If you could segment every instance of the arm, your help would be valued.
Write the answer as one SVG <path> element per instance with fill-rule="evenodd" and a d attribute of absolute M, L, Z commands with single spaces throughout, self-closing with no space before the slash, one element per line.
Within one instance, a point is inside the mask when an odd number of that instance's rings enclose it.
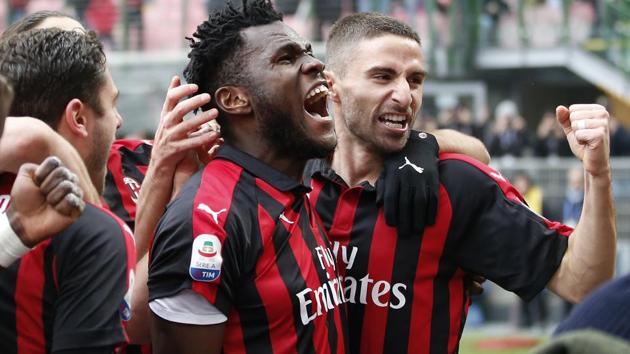
<path fill-rule="evenodd" d="M 583 210 L 579 221 L 569 240 L 568 248 L 558 269 L 548 285 L 551 290 L 569 301 L 578 302 L 598 285 L 612 277 L 614 270 L 616 242 L 615 215 L 611 184 L 611 170 L 609 158 L 609 131 L 608 126 L 609 116 L 604 107 L 597 105 L 573 105 L 568 108 L 561 106 L 556 109 L 557 118 L 563 129 L 573 152 L 583 163 L 585 178 L 585 190 Z"/>
<path fill-rule="evenodd" d="M 170 322 L 152 314 L 151 319 L 151 330 L 153 334 L 153 354 L 171 353 L 192 354 L 216 354 L 221 353 L 225 323 L 213 325 L 193 325 Z"/>
<path fill-rule="evenodd" d="M 80 186 L 84 193 L 84 200 L 93 204 L 100 205 L 100 197 L 92 184 L 87 170 L 80 156 L 73 146 L 42 121 L 38 119 L 26 117 L 8 117 L 6 121 L 5 132 L 0 142 L 0 171 L 16 173 L 23 163 L 28 162 L 39 164 L 47 157 L 52 155 L 58 156 L 68 169 L 78 176 Z"/>
<path fill-rule="evenodd" d="M 440 153 L 458 153 L 470 156 L 486 164 L 490 163 L 490 154 L 482 142 L 476 138 L 461 133 L 451 129 L 441 129 L 431 132 L 435 137 L 438 143 Z"/>
<path fill-rule="evenodd" d="M 215 118 L 217 114 L 216 110 L 204 112 L 193 118 L 183 121 L 185 115 L 208 103 L 211 98 L 207 95 L 197 95 L 187 99 L 183 98 L 195 94 L 197 85 L 180 85 L 179 78 L 174 77 L 170 85 L 164 105 L 160 125 L 157 130 L 147 173 L 143 182 L 138 200 L 134 233 L 136 244 L 136 255 L 139 260 L 136 269 L 136 278 L 132 308 L 132 317 L 128 324 L 128 332 L 131 343 L 148 343 L 150 336 L 148 323 L 149 319 L 147 279 L 148 275 L 148 250 L 150 241 L 167 204 L 171 199 L 173 190 L 179 187 L 174 183 L 182 183 L 197 170 L 186 168 L 192 165 L 187 157 L 190 152 L 201 147 L 212 145 L 218 137 L 218 133 L 212 133 L 190 136 L 199 126 Z M 182 177 L 182 170 L 187 170 L 187 175 Z"/>

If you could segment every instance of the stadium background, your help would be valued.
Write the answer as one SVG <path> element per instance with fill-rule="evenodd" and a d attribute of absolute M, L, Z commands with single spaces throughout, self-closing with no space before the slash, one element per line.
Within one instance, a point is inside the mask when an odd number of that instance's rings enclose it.
<path fill-rule="evenodd" d="M 630 0 L 278 0 L 275 5 L 285 13 L 285 22 L 313 41 L 316 55 L 324 60 L 324 39 L 330 26 L 337 18 L 353 11 L 376 11 L 388 13 L 412 25 L 421 35 L 429 76 L 426 86 L 419 127 L 449 127 L 475 135 L 486 143 L 492 154 L 492 165 L 511 178 L 525 171 L 536 187 L 544 215 L 563 220 L 563 206 L 570 192 L 566 172 L 577 163 L 573 158 L 564 157 L 563 137 L 557 138 L 546 114 L 553 111 L 557 104 L 596 102 L 607 105 L 613 116 L 611 134 L 613 161 L 613 176 L 619 238 L 616 274 L 630 273 Z M 186 36 L 190 36 L 198 23 L 205 19 L 208 9 L 223 6 L 224 0 L 4 0 L 0 6 L 0 30 L 25 14 L 40 10 L 60 10 L 76 16 L 99 33 L 108 51 L 108 60 L 116 83 L 120 90 L 119 109 L 125 120 L 119 136 L 151 137 L 157 124 L 162 103 L 170 77 L 181 72 L 186 62 Z M 462 353 L 521 353 L 527 349 L 505 349 L 513 346 L 526 348 L 545 338 L 568 310 L 561 300 L 547 292 L 526 307 L 516 297 L 488 283 L 485 294 L 474 301 L 464 334 Z"/>

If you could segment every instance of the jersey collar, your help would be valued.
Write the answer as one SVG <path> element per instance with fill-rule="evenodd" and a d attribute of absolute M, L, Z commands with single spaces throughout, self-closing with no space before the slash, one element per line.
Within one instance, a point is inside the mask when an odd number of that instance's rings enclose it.
<path fill-rule="evenodd" d="M 292 178 L 264 163 L 258 159 L 235 147 L 226 143 L 221 146 L 218 152 L 216 158 L 224 159 L 232 162 L 240 166 L 253 175 L 265 181 L 278 190 L 284 192 L 292 191 L 301 194 L 310 192 L 311 189 L 298 182 Z"/>

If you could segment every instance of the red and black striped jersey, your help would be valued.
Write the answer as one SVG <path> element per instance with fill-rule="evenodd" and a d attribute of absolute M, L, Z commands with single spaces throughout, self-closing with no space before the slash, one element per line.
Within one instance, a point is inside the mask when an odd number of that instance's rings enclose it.
<path fill-rule="evenodd" d="M 450 154 L 441 156 L 439 163 L 440 185 L 439 205 L 436 224 L 426 228 L 422 235 L 398 237 L 396 229 L 385 224 L 382 206 L 377 205 L 375 189 L 366 182 L 350 189 L 321 159 L 310 162 L 306 172 L 312 177 L 310 197 L 328 232 L 344 283 L 348 312 L 350 351 L 356 353 L 456 353 L 470 302 L 465 290 L 464 272 L 482 275 L 527 300 L 543 289 L 557 269 L 566 250 L 570 228 L 547 220 L 531 211 L 523 202 L 522 197 L 508 181 L 491 168 L 465 156 Z"/>
<path fill-rule="evenodd" d="M 112 145 L 109 156 L 107 166 L 107 172 L 103 197 L 109 209 L 126 223 L 133 231 L 135 224 L 136 203 L 139 196 L 141 185 L 143 181 L 149 164 L 152 148 L 152 142 L 147 140 L 123 139 L 118 139 Z"/>
<path fill-rule="evenodd" d="M 251 156 L 229 145 L 223 145 L 216 158 L 187 182 L 178 196 L 169 206 L 158 227 L 152 246 L 149 270 L 149 283 L 150 300 L 172 296 L 185 289 L 191 289 L 201 295 L 228 317 L 222 352 L 283 353 L 346 353 L 346 336 L 345 309 L 342 302 L 341 286 L 327 237 L 307 198 L 308 188 Z"/>
<path fill-rule="evenodd" d="M 113 348 L 127 341 L 122 322 L 130 317 L 130 299 L 135 267 L 135 253 L 132 235 L 127 225 L 110 212 L 88 204 L 79 219 L 59 234 L 39 244 L 8 268 L 0 272 L 0 351 L 7 354 L 46 353 L 66 350 L 79 352 L 83 350 L 109 347 Z M 3 174 L 0 178 L 1 212 L 5 212 L 10 200 L 10 191 L 15 175 Z"/>

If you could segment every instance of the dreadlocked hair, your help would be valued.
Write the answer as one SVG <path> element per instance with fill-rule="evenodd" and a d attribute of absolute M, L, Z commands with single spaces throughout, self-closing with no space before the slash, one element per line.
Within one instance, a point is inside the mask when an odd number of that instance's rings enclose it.
<path fill-rule="evenodd" d="M 243 0 L 241 6 L 237 7 L 230 0 L 224 9 L 210 14 L 208 19 L 198 26 L 192 38 L 188 37 L 191 50 L 188 56 L 189 62 L 183 74 L 188 83 L 197 84 L 199 88 L 198 93 L 208 93 L 213 95 L 218 88 L 228 85 L 247 85 L 246 55 L 242 54 L 243 40 L 240 32 L 249 27 L 265 25 L 278 21 L 282 21 L 282 14 L 276 11 L 269 0 L 255 0 L 251 1 Z M 223 132 L 225 123 L 220 111 L 218 120 Z M 216 106 L 213 101 L 202 108 L 206 110 Z"/>

